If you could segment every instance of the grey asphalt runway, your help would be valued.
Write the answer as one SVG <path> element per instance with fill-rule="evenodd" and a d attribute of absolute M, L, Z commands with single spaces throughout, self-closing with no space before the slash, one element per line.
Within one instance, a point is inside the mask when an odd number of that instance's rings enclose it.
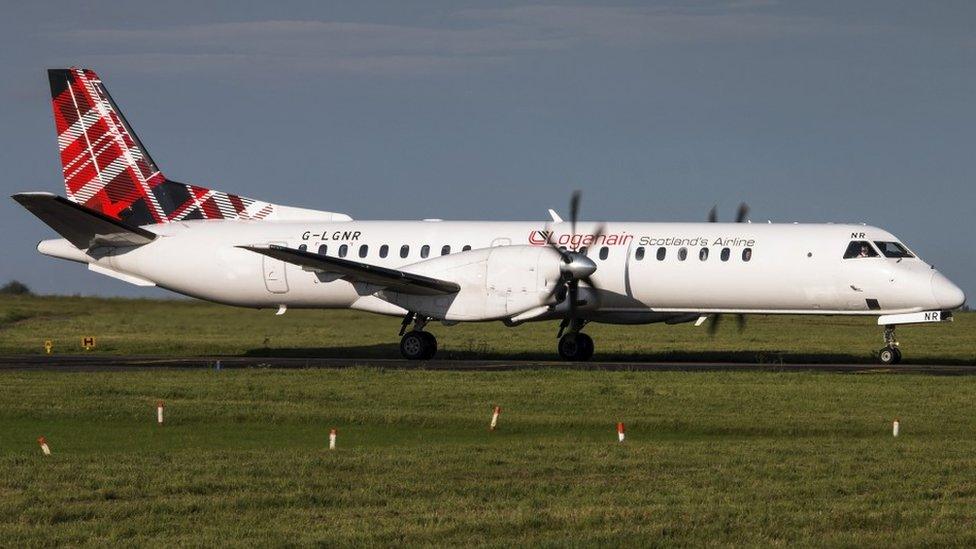
<path fill-rule="evenodd" d="M 616 362 L 594 361 L 583 363 L 569 363 L 557 361 L 515 360 L 452 360 L 410 361 L 399 359 L 369 358 L 305 358 L 283 357 L 170 357 L 148 356 L 62 355 L 28 355 L 24 356 L 0 356 L 0 371 L 56 371 L 75 372 L 139 370 L 164 368 L 179 369 L 215 369 L 219 361 L 220 368 L 343 368 L 361 366 L 397 369 L 415 369 L 469 371 L 500 371 L 534 369 L 555 369 L 641 371 L 816 371 L 846 373 L 908 373 L 938 375 L 976 375 L 976 365 L 903 364 L 895 366 L 886 366 L 874 364 L 771 364 L 704 362 Z"/>

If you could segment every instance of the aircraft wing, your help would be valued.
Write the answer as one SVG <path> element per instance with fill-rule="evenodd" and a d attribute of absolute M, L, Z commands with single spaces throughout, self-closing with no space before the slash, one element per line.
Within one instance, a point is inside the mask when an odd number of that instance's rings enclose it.
<path fill-rule="evenodd" d="M 349 280 L 373 284 L 398 292 L 420 295 L 436 295 L 456 293 L 461 289 L 456 283 L 393 269 L 386 268 L 272 244 L 266 247 L 254 246 L 237 246 L 251 251 L 289 263 L 321 271 L 340 274 Z"/>
<path fill-rule="evenodd" d="M 100 212 L 91 209 L 60 196 L 44 192 L 28 192 L 11 195 L 13 199 L 19 203 L 79 249 L 83 250 L 100 246 L 113 247 L 136 246 L 147 244 L 158 236 L 154 233 L 136 226 L 131 226 Z"/>

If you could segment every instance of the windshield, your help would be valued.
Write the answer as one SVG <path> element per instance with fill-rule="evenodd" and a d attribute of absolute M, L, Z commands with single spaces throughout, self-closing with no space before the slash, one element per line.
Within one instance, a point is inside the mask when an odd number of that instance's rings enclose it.
<path fill-rule="evenodd" d="M 877 257 L 878 253 L 873 249 L 867 241 L 851 241 L 844 254 L 844 259 L 863 258 Z"/>
<path fill-rule="evenodd" d="M 911 258 L 915 256 L 904 246 L 897 242 L 889 242 L 875 241 L 875 243 L 883 255 L 888 258 Z"/>

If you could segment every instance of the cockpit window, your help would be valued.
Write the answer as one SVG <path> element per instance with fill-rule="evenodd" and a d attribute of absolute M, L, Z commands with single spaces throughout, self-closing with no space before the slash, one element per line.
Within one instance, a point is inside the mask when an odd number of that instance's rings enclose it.
<path fill-rule="evenodd" d="M 904 246 L 897 242 L 889 242 L 875 241 L 875 243 L 883 255 L 888 258 L 911 258 L 915 256 Z"/>
<path fill-rule="evenodd" d="M 877 257 L 878 253 L 874 249 L 868 241 L 851 241 L 844 255 L 844 259 Z"/>

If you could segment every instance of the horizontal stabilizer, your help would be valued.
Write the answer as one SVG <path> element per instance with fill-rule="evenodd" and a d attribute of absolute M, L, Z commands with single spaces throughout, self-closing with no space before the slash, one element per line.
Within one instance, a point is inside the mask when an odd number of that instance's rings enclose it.
<path fill-rule="evenodd" d="M 137 246 L 147 244 L 156 238 L 156 234 L 144 229 L 127 225 L 103 213 L 91 209 L 54 194 L 41 192 L 17 193 L 11 197 L 19 203 L 79 249 L 88 249 L 101 246 L 114 247 Z"/>
<path fill-rule="evenodd" d="M 373 284 L 398 292 L 420 295 L 440 295 L 458 292 L 461 288 L 458 284 L 425 276 L 314 253 L 272 244 L 268 247 L 250 246 L 238 246 L 245 249 L 289 263 L 325 272 L 340 274 L 349 280 Z"/>

